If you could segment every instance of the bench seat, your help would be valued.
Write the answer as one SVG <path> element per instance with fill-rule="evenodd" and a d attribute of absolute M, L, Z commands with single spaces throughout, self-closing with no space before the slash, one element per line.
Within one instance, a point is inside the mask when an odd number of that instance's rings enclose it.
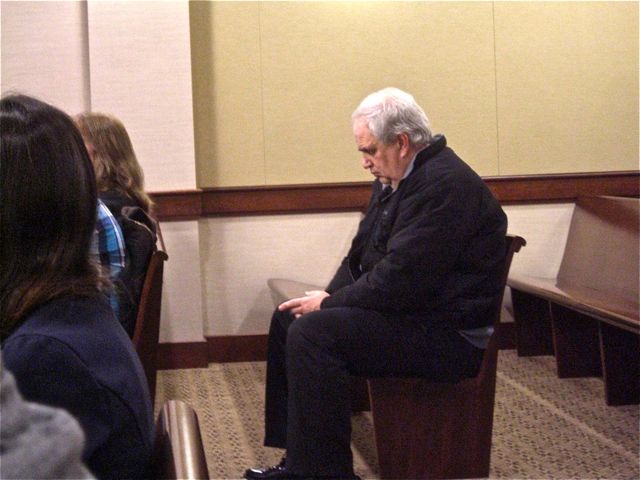
<path fill-rule="evenodd" d="M 558 377 L 603 376 L 607 405 L 640 404 L 640 382 L 639 253 L 640 244 L 639 235 L 640 199 L 604 196 L 600 197 L 583 197 L 577 199 L 561 264 L 556 278 L 539 278 L 519 273 L 511 273 L 507 282 L 511 290 L 516 336 L 516 348 L 520 356 L 555 355 Z"/>
<path fill-rule="evenodd" d="M 577 286 L 566 286 L 562 289 L 558 284 L 556 279 L 542 278 L 515 274 L 509 278 L 509 285 L 513 289 L 543 298 L 549 301 L 561 304 L 576 311 L 626 330 L 640 334 L 640 320 L 638 316 L 638 303 L 623 297 L 589 288 Z"/>

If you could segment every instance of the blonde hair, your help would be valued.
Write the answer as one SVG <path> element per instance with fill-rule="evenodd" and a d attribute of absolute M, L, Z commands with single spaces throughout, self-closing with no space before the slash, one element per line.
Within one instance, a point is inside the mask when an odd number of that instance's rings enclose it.
<path fill-rule="evenodd" d="M 92 161 L 96 177 L 98 192 L 116 190 L 130 197 L 143 207 L 145 211 L 149 212 L 153 204 L 150 198 L 144 190 L 144 177 L 142 169 L 138 162 L 129 136 L 122 122 L 113 116 L 100 113 L 85 113 L 76 116 L 76 122 L 88 148 Z"/>

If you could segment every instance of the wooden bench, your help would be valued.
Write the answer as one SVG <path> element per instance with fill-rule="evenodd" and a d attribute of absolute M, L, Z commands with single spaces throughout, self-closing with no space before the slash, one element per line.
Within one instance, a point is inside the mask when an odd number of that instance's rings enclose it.
<path fill-rule="evenodd" d="M 421 378 L 376 378 L 367 380 L 374 426 L 381 479 L 454 478 L 474 478 L 487 477 L 489 472 L 499 337 L 494 333 L 485 352 L 480 371 L 476 377 L 451 384 L 445 383 L 435 383 Z M 270 279 L 268 283 L 276 304 L 305 290 L 313 290 L 319 287 L 283 279 Z M 526 243 L 522 237 L 507 235 L 506 258 L 502 280 L 503 293 L 513 255 Z M 502 294 L 496 298 L 495 314 L 493 320 L 496 331 L 499 324 L 502 302 Z M 352 396 L 358 393 L 360 388 L 358 383 L 352 383 Z"/>
<path fill-rule="evenodd" d="M 585 197 L 577 199 L 560 268 L 556 278 L 547 279 L 511 273 L 508 282 L 512 295 L 518 355 L 523 356 L 555 354 L 559 377 L 603 376 L 607 405 L 637 404 L 640 400 L 640 332 L 639 307 L 639 230 L 640 200 L 636 198 L 610 197 Z"/>
<path fill-rule="evenodd" d="M 159 479 L 180 479 L 184 480 L 209 479 L 209 475 L 199 423 L 196 413 L 191 406 L 181 400 L 168 400 L 164 404 L 158 416 L 156 427 L 156 436 L 154 448 L 154 455 L 152 465 L 152 478 Z"/>
<path fill-rule="evenodd" d="M 513 255 L 527 242 L 519 236 L 507 235 L 506 256 L 502 280 L 502 292 L 496 299 L 493 322 L 495 330 L 484 353 L 483 361 L 477 376 L 454 383 L 434 383 L 426 379 L 414 378 L 378 378 L 368 379 L 381 479 L 452 478 L 480 478 L 489 476 L 496 378 L 499 346 L 498 329 L 500 321 L 503 293 Z"/>

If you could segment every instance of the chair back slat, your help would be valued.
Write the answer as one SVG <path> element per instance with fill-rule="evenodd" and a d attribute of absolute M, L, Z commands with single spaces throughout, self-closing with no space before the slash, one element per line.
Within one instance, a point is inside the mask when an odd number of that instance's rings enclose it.
<path fill-rule="evenodd" d="M 136 320 L 135 328 L 132 340 L 138 354 L 147 377 L 152 404 L 155 397 L 155 392 L 157 365 L 157 351 L 159 339 L 164 262 L 168 259 L 168 255 L 163 251 L 158 250 L 153 253 L 149 262 L 142 289 Z"/>
<path fill-rule="evenodd" d="M 489 476 L 498 353 L 500 312 L 507 278 L 513 257 L 526 243 L 522 237 L 507 234 L 501 288 L 497 297 L 493 322 L 495 330 L 484 353 L 478 376 L 453 383 L 434 383 L 427 379 L 415 378 L 372 378 L 368 380 L 381 479 L 418 478 L 480 478 Z"/>

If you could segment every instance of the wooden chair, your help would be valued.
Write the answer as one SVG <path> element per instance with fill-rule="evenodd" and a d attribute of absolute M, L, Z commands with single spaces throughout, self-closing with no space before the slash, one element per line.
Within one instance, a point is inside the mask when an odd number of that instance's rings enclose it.
<path fill-rule="evenodd" d="M 380 471 L 380 477 L 384 479 L 449 478 L 474 478 L 487 477 L 489 473 L 498 348 L 498 335 L 494 333 L 487 348 L 477 377 L 461 381 L 454 384 L 434 383 L 424 379 L 408 378 L 377 378 L 368 380 Z M 504 290 L 513 254 L 526 244 L 524 238 L 507 235 L 507 251 L 502 280 Z M 496 303 L 494 322 L 496 329 L 499 323 L 502 298 L 502 293 Z"/>
<path fill-rule="evenodd" d="M 169 258 L 165 251 L 157 250 L 151 256 L 145 277 L 139 303 L 134 332 L 132 340 L 146 374 L 148 382 L 152 405 L 155 397 L 155 390 L 157 366 L 156 357 L 159 339 L 164 262 Z"/>
<path fill-rule="evenodd" d="M 156 424 L 156 436 L 152 466 L 153 473 L 152 478 L 159 479 L 181 479 L 185 480 L 204 479 L 208 480 L 209 476 L 202 438 L 196 413 L 192 407 L 186 403 L 179 400 L 168 400 L 163 406 Z"/>
<path fill-rule="evenodd" d="M 151 256 L 157 248 L 156 245 L 160 231 L 159 223 L 139 207 L 123 207 L 116 218 L 122 230 L 127 252 L 126 265 L 120 273 L 114 283 L 118 297 L 119 308 L 118 318 L 128 335 L 132 338 L 134 333 L 139 304 L 146 274 Z"/>

